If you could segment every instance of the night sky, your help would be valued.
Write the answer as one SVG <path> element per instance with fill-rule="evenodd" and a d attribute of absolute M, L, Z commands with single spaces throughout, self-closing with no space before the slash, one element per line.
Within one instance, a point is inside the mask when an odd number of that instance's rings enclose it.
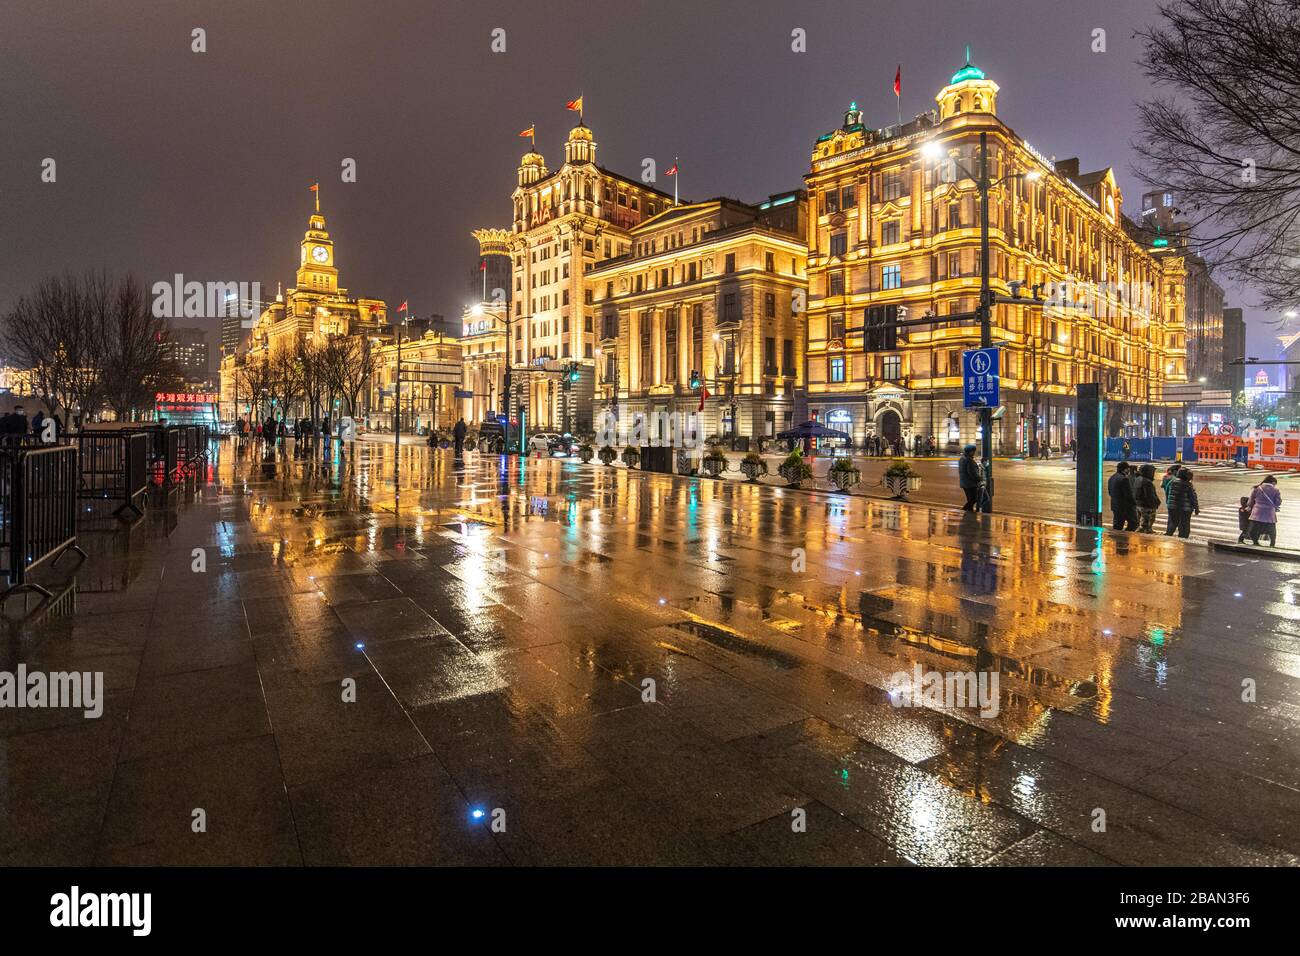
<path fill-rule="evenodd" d="M 133 271 L 150 283 L 177 273 L 202 281 L 260 281 L 269 296 L 278 280 L 290 286 L 317 178 L 344 287 L 396 303 L 408 298 L 414 312 L 460 315 L 478 262 L 471 228 L 508 225 L 516 165 L 526 146 L 517 131 L 536 123 L 539 149 L 554 170 L 575 117 L 563 105 L 582 92 L 602 166 L 634 177 L 649 156 L 664 170 L 679 156 L 683 200 L 726 194 L 750 202 L 802 184 L 814 137 L 837 127 L 850 100 L 857 101 L 869 126 L 895 123 L 894 72 L 901 63 L 903 117 L 928 109 L 971 45 L 971 59 L 1001 86 L 998 115 L 1049 157 L 1080 156 L 1083 170 L 1115 166 L 1131 217 L 1138 215 L 1141 188 L 1133 173 L 1134 100 L 1149 93 L 1133 31 L 1155 18 L 1156 0 L 984 0 L 651 1 L 645 2 L 434 3 L 429 0 L 216 0 L 10 1 L 0 11 L 0 312 L 45 274 L 96 267 Z M 1252 353 L 1277 353 L 1269 314 L 1248 309 Z M 791 53 L 791 29 L 807 30 L 808 53 Z M 357 183 L 339 182 L 344 157 L 357 160 Z M 194 27 L 207 29 L 207 53 L 190 52 Z M 57 183 L 39 181 L 44 157 L 57 160 Z M 491 30 L 505 28 L 507 52 L 490 52 Z M 1092 30 L 1106 29 L 1108 52 L 1091 53 Z M 1250 295 L 1229 287 L 1229 304 L 1250 305 Z"/>

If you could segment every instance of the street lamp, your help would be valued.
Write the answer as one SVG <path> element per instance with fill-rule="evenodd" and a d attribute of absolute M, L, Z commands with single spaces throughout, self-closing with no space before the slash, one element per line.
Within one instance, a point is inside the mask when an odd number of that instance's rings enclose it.
<path fill-rule="evenodd" d="M 979 151 L 978 174 L 974 173 L 955 157 L 948 158 L 954 171 L 975 182 L 978 191 L 980 207 L 980 297 L 976 314 L 980 326 L 981 348 L 992 347 L 991 320 L 993 297 L 990 284 L 989 196 L 992 188 L 1014 179 L 1033 181 L 1041 175 L 1035 170 L 1008 174 L 992 182 L 988 174 L 988 154 L 987 131 L 979 133 Z M 992 512 L 993 494 L 993 480 L 992 407 L 984 407 L 979 410 L 982 442 L 982 467 L 986 492 L 982 504 L 986 512 Z M 933 162 L 943 160 L 945 153 L 944 145 L 937 140 L 930 140 L 922 146 L 922 155 Z"/>

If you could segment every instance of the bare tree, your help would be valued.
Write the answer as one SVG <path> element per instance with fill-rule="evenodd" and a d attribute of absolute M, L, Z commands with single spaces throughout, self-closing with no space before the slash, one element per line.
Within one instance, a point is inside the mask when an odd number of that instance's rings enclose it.
<path fill-rule="evenodd" d="M 153 389 L 173 384 L 175 371 L 165 357 L 166 321 L 153 315 L 143 286 L 130 274 L 116 280 L 103 271 L 78 276 L 47 277 L 33 292 L 20 298 L 3 322 L 2 339 L 8 362 L 30 370 L 37 395 L 52 413 L 73 412 L 92 418 L 106 405 L 124 419 L 151 404 Z"/>
<path fill-rule="evenodd" d="M 273 407 L 272 414 L 278 409 L 280 416 L 287 419 L 292 405 L 300 397 L 302 390 L 302 372 L 294 346 L 282 345 L 272 350 L 266 363 L 269 378 L 268 389 Z"/>
<path fill-rule="evenodd" d="M 102 392 L 105 403 L 114 410 L 119 420 L 131 420 L 152 405 L 157 391 L 178 388 L 183 376 L 166 349 L 170 334 L 166 319 L 154 314 L 144 285 L 129 273 L 109 290 L 101 344 Z"/>
<path fill-rule="evenodd" d="M 296 355 L 301 377 L 301 389 L 311 422 L 315 425 L 320 422 L 323 402 L 327 386 L 328 369 L 323 348 L 305 339 L 301 339 L 297 344 Z"/>
<path fill-rule="evenodd" d="M 271 372 L 268 362 L 248 360 L 236 373 L 239 384 L 248 394 L 251 413 L 258 422 L 264 418 L 263 411 L 269 399 L 271 391 Z"/>
<path fill-rule="evenodd" d="M 346 401 L 347 413 L 355 418 L 359 417 L 361 394 L 368 384 L 377 364 L 377 356 L 369 338 L 365 334 L 331 338 L 327 351 L 328 373 L 338 394 Z"/>
<path fill-rule="evenodd" d="M 1224 267 L 1229 276 L 1253 285 L 1270 308 L 1293 304 L 1300 294 L 1300 6 L 1294 0 L 1176 0 L 1161 5 L 1162 24 L 1138 33 L 1146 47 L 1145 66 L 1149 78 L 1173 94 L 1138 105 L 1143 131 L 1135 145 L 1147 164 L 1136 172 L 1151 187 L 1176 194 L 1181 213 L 1192 223 L 1192 239 L 1211 261 Z"/>

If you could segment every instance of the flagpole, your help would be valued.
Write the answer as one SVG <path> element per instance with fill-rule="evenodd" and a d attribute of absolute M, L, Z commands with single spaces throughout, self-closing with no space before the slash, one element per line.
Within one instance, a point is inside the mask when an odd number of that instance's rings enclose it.
<path fill-rule="evenodd" d="M 315 210 L 318 215 L 320 210 L 319 195 L 319 182 L 317 182 L 316 187 L 313 191 L 315 195 Z"/>
<path fill-rule="evenodd" d="M 674 162 L 674 206 L 679 206 L 678 194 L 678 182 L 680 174 L 679 167 L 679 159 L 675 155 Z"/>

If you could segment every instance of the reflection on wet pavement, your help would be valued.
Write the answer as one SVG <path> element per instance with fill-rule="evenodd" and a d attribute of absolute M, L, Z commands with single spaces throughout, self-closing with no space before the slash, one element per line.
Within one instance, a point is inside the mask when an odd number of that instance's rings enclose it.
<path fill-rule="evenodd" d="M 1296 864 L 1300 847 L 1300 578 L 1285 566 L 1217 555 L 1179 542 L 865 499 L 654 475 L 568 462 L 466 457 L 403 445 L 394 489 L 394 448 L 362 441 L 346 449 L 222 449 L 212 480 L 125 533 L 95 526 L 85 537 L 91 556 L 54 605 L 9 626 L 2 669 L 103 671 L 107 701 L 98 721 L 67 710 L 0 710 L 0 859 L 7 863 L 834 864 Z M 957 705 L 897 707 L 896 674 L 922 671 L 997 673 L 995 714 Z M 204 808 L 209 826 L 200 840 L 191 827 L 193 809 Z"/>

